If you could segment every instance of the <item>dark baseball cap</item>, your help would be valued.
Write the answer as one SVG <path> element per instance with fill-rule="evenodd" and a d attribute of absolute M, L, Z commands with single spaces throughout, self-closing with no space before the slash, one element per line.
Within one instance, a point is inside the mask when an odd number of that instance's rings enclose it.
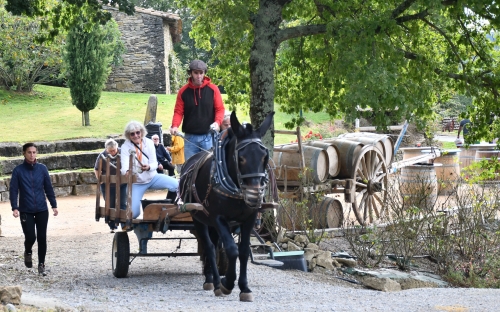
<path fill-rule="evenodd" d="M 207 64 L 200 60 L 194 60 L 190 63 L 189 67 L 189 71 L 196 70 L 201 70 L 205 72 L 207 71 Z"/>

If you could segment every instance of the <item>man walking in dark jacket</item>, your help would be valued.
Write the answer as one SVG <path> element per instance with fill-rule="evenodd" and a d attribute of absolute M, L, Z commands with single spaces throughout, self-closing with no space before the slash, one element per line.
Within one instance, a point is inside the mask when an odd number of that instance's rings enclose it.
<path fill-rule="evenodd" d="M 34 143 L 26 143 L 23 147 L 24 162 L 13 169 L 9 193 L 14 218 L 20 217 L 21 221 L 21 225 L 25 236 L 25 247 L 24 258 L 25 264 L 28 268 L 32 268 L 32 248 L 35 242 L 38 241 L 38 274 L 46 276 L 45 265 L 45 259 L 47 247 L 47 227 L 49 215 L 46 197 L 49 201 L 53 211 L 54 216 L 58 215 L 57 204 L 54 191 L 51 183 L 47 167 L 36 160 L 37 148 Z"/>

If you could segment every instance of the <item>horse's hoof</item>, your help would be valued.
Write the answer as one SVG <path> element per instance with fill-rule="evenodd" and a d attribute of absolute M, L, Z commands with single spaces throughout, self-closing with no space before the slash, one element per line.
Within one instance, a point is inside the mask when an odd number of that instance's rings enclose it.
<path fill-rule="evenodd" d="M 229 289 L 225 288 L 223 284 L 221 283 L 220 289 L 221 288 L 223 294 L 227 295 L 231 294 L 232 290 L 227 290 Z"/>
<path fill-rule="evenodd" d="M 203 289 L 207 291 L 212 290 L 214 290 L 214 284 L 212 283 L 204 283 L 203 285 Z"/>
<path fill-rule="evenodd" d="M 253 297 L 252 293 L 240 293 L 240 301 L 245 302 L 253 302 Z"/>
<path fill-rule="evenodd" d="M 214 295 L 217 297 L 224 297 L 224 294 L 222 290 L 221 289 L 218 289 L 214 290 Z"/>

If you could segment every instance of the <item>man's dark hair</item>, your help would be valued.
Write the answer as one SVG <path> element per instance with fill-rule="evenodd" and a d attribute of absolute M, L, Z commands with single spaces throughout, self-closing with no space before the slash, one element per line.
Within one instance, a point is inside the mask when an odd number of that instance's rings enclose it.
<path fill-rule="evenodd" d="M 36 144 L 31 142 L 29 143 L 27 143 L 23 145 L 23 153 L 27 151 L 26 150 L 30 147 L 34 147 L 37 148 Z"/>

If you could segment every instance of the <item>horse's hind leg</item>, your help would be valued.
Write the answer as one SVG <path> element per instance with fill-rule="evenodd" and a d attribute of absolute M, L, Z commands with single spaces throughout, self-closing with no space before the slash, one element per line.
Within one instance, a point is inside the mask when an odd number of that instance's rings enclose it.
<path fill-rule="evenodd" d="M 254 226 L 257 213 L 253 217 L 241 224 L 241 238 L 239 246 L 240 273 L 238 284 L 241 292 L 240 295 L 240 301 L 249 302 L 253 302 L 253 296 L 251 291 L 248 286 L 247 273 L 247 269 L 248 261 L 250 253 L 250 234 Z"/>
<path fill-rule="evenodd" d="M 193 219 L 193 223 L 195 227 L 197 233 L 197 237 L 203 248 L 203 255 L 202 260 L 204 263 L 204 267 L 203 271 L 205 276 L 205 281 L 203 286 L 204 290 L 214 290 L 214 294 L 217 296 L 221 296 L 223 295 L 220 289 L 220 277 L 217 268 L 216 264 L 215 251 L 215 247 L 210 238 L 209 232 L 207 226 Z"/>

